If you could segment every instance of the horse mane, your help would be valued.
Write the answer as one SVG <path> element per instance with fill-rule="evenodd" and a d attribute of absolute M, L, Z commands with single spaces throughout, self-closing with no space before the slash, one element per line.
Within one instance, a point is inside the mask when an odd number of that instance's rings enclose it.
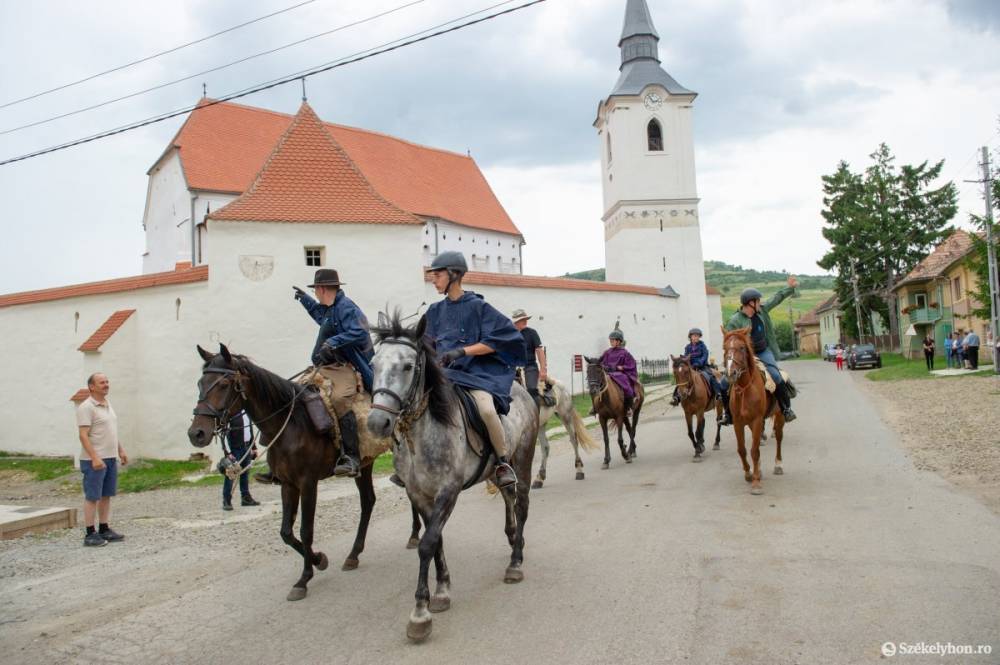
<path fill-rule="evenodd" d="M 295 399 L 300 390 L 299 385 L 257 365 L 246 356 L 237 354 L 231 354 L 233 368 L 249 377 L 250 383 L 260 402 L 267 404 L 273 411 L 282 410 Z M 300 400 L 296 401 L 291 415 L 290 422 L 294 422 L 307 430 L 313 426 Z M 221 354 L 215 358 L 222 358 Z M 206 367 L 211 363 L 207 362 Z"/>
<path fill-rule="evenodd" d="M 452 411 L 453 401 L 453 393 L 450 382 L 436 361 L 436 351 L 428 342 L 423 333 L 424 326 L 420 324 L 408 326 L 404 325 L 400 311 L 396 309 L 386 325 L 371 328 L 379 344 L 388 338 L 399 338 L 406 339 L 422 347 L 424 352 L 425 360 L 424 370 L 425 390 L 428 396 L 428 409 L 433 419 L 444 425 L 453 425 Z"/>

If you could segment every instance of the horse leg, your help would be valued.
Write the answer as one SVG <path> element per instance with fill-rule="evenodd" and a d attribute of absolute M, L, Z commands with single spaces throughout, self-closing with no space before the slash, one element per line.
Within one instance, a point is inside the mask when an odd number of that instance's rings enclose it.
<path fill-rule="evenodd" d="M 439 544 L 438 549 L 434 556 L 436 580 L 436 586 L 434 594 L 430 599 L 428 608 L 430 612 L 435 613 L 447 611 L 450 607 L 450 576 L 444 554 L 443 535 L 439 539 Z"/>
<path fill-rule="evenodd" d="M 516 498 L 513 506 L 515 517 L 515 532 L 512 544 L 511 559 L 504 576 L 504 582 L 509 584 L 522 582 L 524 575 L 521 567 L 523 563 L 524 529 L 528 514 L 529 498 L 529 489 L 526 484 L 518 483 L 516 490 Z M 527 471 L 530 473 L 530 465 Z"/>
<path fill-rule="evenodd" d="M 758 417 L 751 426 L 752 443 L 751 452 L 751 456 L 753 464 L 753 472 L 751 484 L 751 494 L 758 495 L 763 493 L 761 486 L 760 453 L 760 438 L 764 428 L 765 420 L 763 417 Z"/>
<path fill-rule="evenodd" d="M 539 489 L 543 487 L 546 476 L 546 472 L 547 460 L 549 455 L 550 449 L 549 443 L 542 423 L 539 424 L 538 441 L 542 449 L 542 458 L 540 467 L 537 476 L 531 485 L 532 489 Z"/>
<path fill-rule="evenodd" d="M 411 530 L 411 535 L 406 546 L 407 549 L 416 549 L 419 544 L 419 536 L 421 525 L 420 516 L 415 505 L 411 502 L 412 525 Z"/>
<path fill-rule="evenodd" d="M 783 475 L 781 448 L 783 436 L 783 432 L 784 418 L 780 412 L 774 415 L 773 430 L 776 446 L 776 453 L 774 471 L 774 475 Z"/>
<path fill-rule="evenodd" d="M 300 600 L 306 597 L 308 583 L 314 575 L 313 566 L 325 568 L 328 564 L 325 556 L 321 553 L 314 553 L 312 548 L 315 512 L 317 497 L 317 488 L 316 481 L 307 479 L 300 491 L 302 517 L 300 527 L 300 538 L 304 565 L 302 575 L 289 592 L 287 599 L 291 601 Z"/>
<path fill-rule="evenodd" d="M 376 502 L 376 497 L 373 486 L 372 471 L 372 465 L 363 467 L 359 476 L 354 479 L 359 493 L 361 505 L 361 511 L 356 538 L 351 551 L 342 566 L 342 570 L 352 570 L 357 568 L 359 563 L 358 558 L 360 554 L 364 549 L 367 531 L 374 506 Z"/>
<path fill-rule="evenodd" d="M 569 438 L 574 451 L 575 458 L 576 480 L 584 480 L 583 464 L 579 450 L 579 442 L 575 426 L 572 415 L 572 410 L 568 412 L 560 415 L 560 419 L 563 423 L 568 433 Z"/>
<path fill-rule="evenodd" d="M 734 419 L 734 430 L 737 441 L 737 450 L 743 467 L 745 479 L 749 483 L 752 479 L 750 468 L 747 459 L 747 452 L 745 444 L 745 431 L 743 423 Z"/>
<path fill-rule="evenodd" d="M 295 538 L 293 530 L 300 497 L 299 489 L 290 482 L 283 482 L 281 486 L 282 502 L 282 521 L 280 532 L 283 541 L 305 558 L 305 550 L 301 542 Z M 287 596 L 287 600 L 298 600 L 305 597 L 306 593 L 305 589 L 298 589 L 294 586 Z"/>
<path fill-rule="evenodd" d="M 705 450 L 704 445 L 704 436 L 705 422 L 704 411 L 699 411 L 697 414 L 697 419 L 696 442 L 699 455 Z"/>
<path fill-rule="evenodd" d="M 606 470 L 609 469 L 610 463 L 610 445 L 608 432 L 607 419 L 603 414 L 600 418 L 600 422 L 603 436 L 605 453 L 602 466 L 602 470 Z"/>
<path fill-rule="evenodd" d="M 633 416 L 630 422 L 626 413 L 625 421 L 624 421 L 627 428 L 630 440 L 630 444 L 628 450 L 629 459 L 630 461 L 637 456 L 635 437 L 639 410 L 641 407 L 641 402 L 637 399 L 637 403 L 633 410 Z"/>
<path fill-rule="evenodd" d="M 693 428 L 693 414 L 689 413 L 685 411 L 684 416 L 686 426 L 687 430 L 687 434 L 696 452 L 697 452 L 697 443 L 695 435 Z"/>
<path fill-rule="evenodd" d="M 440 548 L 443 528 L 457 500 L 458 491 L 454 489 L 443 489 L 438 495 L 429 516 L 424 513 L 425 531 L 418 547 L 419 561 L 418 583 L 415 595 L 415 606 L 410 616 L 407 628 L 407 637 L 414 641 L 422 641 L 430 635 L 432 628 L 432 618 L 429 610 L 430 598 L 428 583 L 429 566 L 432 558 L 436 556 Z"/>
<path fill-rule="evenodd" d="M 624 443 L 624 437 L 625 431 L 628 427 L 627 413 L 623 416 L 616 420 L 617 428 L 618 443 L 622 456 L 626 463 L 631 463 L 632 461 Z"/>
<path fill-rule="evenodd" d="M 713 450 L 719 450 L 720 446 L 721 432 L 723 416 L 723 407 L 720 400 L 717 400 L 716 407 L 716 429 L 717 427 L 716 435 L 713 447 Z"/>

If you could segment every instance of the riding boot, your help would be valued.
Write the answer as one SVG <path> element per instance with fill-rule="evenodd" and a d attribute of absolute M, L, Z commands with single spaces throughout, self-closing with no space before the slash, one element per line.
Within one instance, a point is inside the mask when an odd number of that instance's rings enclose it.
<path fill-rule="evenodd" d="M 537 390 L 529 393 L 535 403 L 537 409 L 541 410 L 542 404 L 541 397 Z"/>
<path fill-rule="evenodd" d="M 631 410 L 634 401 L 634 397 L 630 397 L 626 396 L 624 400 L 624 405 L 626 413 Z"/>
<path fill-rule="evenodd" d="M 360 460 L 358 431 L 356 417 L 353 411 L 349 411 L 338 420 L 341 436 L 341 454 L 334 470 L 334 475 L 339 477 L 343 476 L 356 477 L 360 474 L 361 465 Z"/>
<path fill-rule="evenodd" d="M 783 383 L 776 387 L 775 396 L 781 409 L 785 422 L 791 422 L 797 417 L 791 408 L 791 400 L 788 393 L 786 385 Z"/>
<path fill-rule="evenodd" d="M 498 460 L 495 471 L 496 484 L 498 488 L 502 489 L 511 485 L 516 484 L 517 480 L 516 476 L 506 456 L 501 456 Z"/>
<path fill-rule="evenodd" d="M 681 403 L 681 399 L 679 393 L 679 389 L 675 387 L 670 404 L 672 406 L 676 406 Z"/>
<path fill-rule="evenodd" d="M 720 395 L 724 410 L 724 416 L 721 424 L 724 426 L 729 426 L 733 424 L 732 415 L 731 413 L 728 392 L 727 394 L 724 390 Z"/>

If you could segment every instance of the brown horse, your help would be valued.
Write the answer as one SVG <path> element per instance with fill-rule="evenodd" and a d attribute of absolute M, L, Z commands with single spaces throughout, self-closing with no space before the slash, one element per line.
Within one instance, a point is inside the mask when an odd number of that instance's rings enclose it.
<path fill-rule="evenodd" d="M 713 450 L 719 450 L 720 435 L 723 411 L 722 403 L 713 395 L 708 381 L 700 371 L 693 369 L 687 356 L 671 357 L 674 374 L 684 412 L 688 435 L 695 449 L 693 462 L 702 462 L 702 454 L 705 450 L 704 443 L 705 413 L 714 407 L 717 427 Z M 697 427 L 692 426 L 696 418 Z"/>
<path fill-rule="evenodd" d="M 625 405 L 625 397 L 622 388 L 608 376 L 599 359 L 587 357 L 587 381 L 594 411 L 598 417 L 604 438 L 605 453 L 602 469 L 608 469 L 610 465 L 610 447 L 608 429 L 609 420 L 618 430 L 618 446 L 626 463 L 631 463 L 636 454 L 635 430 L 644 398 L 644 391 L 641 384 L 636 384 L 635 389 L 636 393 L 631 408 L 631 420 Z M 626 428 L 630 438 L 630 447 L 626 450 L 623 439 L 623 432 Z"/>
<path fill-rule="evenodd" d="M 751 494 L 758 495 L 764 493 L 761 487 L 760 444 L 766 418 L 773 416 L 773 429 L 776 446 L 774 475 L 783 474 L 781 453 L 784 419 L 773 394 L 767 392 L 764 380 L 756 365 L 756 360 L 751 341 L 749 327 L 726 332 L 723 328 L 724 338 L 724 362 L 725 374 L 729 383 L 730 406 L 737 442 L 737 447 L 743 467 L 746 481 L 751 483 Z M 750 427 L 752 440 L 751 455 L 753 462 L 752 474 L 746 456 L 744 427 Z"/>

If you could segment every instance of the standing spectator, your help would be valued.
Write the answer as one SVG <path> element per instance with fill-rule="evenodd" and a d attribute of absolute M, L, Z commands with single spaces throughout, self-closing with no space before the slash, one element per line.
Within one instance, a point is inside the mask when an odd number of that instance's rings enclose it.
<path fill-rule="evenodd" d="M 953 348 L 954 344 L 952 335 L 950 333 L 945 337 L 944 344 L 946 360 L 946 367 L 951 368 L 953 364 Z"/>
<path fill-rule="evenodd" d="M 838 345 L 836 349 L 836 353 L 835 357 L 836 363 L 836 368 L 839 372 L 843 370 L 845 351 L 842 345 Z"/>
<path fill-rule="evenodd" d="M 980 342 L 980 338 L 971 328 L 963 342 L 963 350 L 964 350 L 969 369 L 974 370 L 978 370 L 978 359 Z"/>
<path fill-rule="evenodd" d="M 230 453 L 237 462 L 241 461 L 241 468 L 245 469 L 250 466 L 257 455 L 256 447 L 253 443 L 253 426 L 245 410 L 241 410 L 230 420 L 227 437 Z M 257 506 L 261 504 L 250 495 L 248 473 L 242 473 L 239 477 L 239 484 L 241 495 L 241 506 Z M 227 474 L 224 478 L 222 494 L 223 498 L 223 511 L 233 511 L 232 500 L 233 482 Z M 247 454 L 249 448 L 251 453 Z"/>
<path fill-rule="evenodd" d="M 118 439 L 116 414 L 107 398 L 110 385 L 107 376 L 102 373 L 94 373 L 86 381 L 91 395 L 77 407 L 76 418 L 81 446 L 80 467 L 85 498 L 84 506 L 85 546 L 103 546 L 110 542 L 121 542 L 125 537 L 109 528 L 110 498 L 116 494 L 118 461 L 126 465 L 129 459 Z M 95 529 L 95 514 L 99 519 L 97 531 Z"/>
<path fill-rule="evenodd" d="M 952 349 L 955 368 L 963 368 L 964 354 L 962 347 L 962 338 L 961 331 L 952 332 L 953 340 L 953 349 Z"/>
<path fill-rule="evenodd" d="M 933 371 L 934 365 L 935 341 L 929 332 L 923 340 L 923 350 L 928 371 Z"/>

